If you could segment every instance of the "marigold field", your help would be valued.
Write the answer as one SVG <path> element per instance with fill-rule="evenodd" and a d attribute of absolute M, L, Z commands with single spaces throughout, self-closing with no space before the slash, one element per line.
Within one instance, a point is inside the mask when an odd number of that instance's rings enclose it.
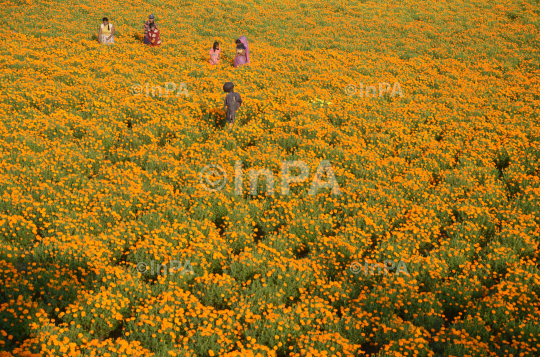
<path fill-rule="evenodd" d="M 435 356 L 540 356 L 540 4 L 538 0 L 346 1 L 117 0 L 1 0 L 0 79 L 0 356 Z M 243 99 L 234 130 L 229 132 L 224 121 L 222 86 L 231 80 Z M 290 194 L 281 192 L 283 161 L 303 161 L 310 170 L 307 180 L 291 184 Z M 329 161 L 341 194 L 325 186 L 309 194 L 318 165 Z M 142 23 L 154 13 L 164 45 L 152 49 L 141 43 Z M 249 39 L 251 65 L 233 69 L 234 40 L 244 34 Z M 202 179 L 209 165 L 224 168 L 227 178 L 223 189 L 209 192 Z M 360 96 L 362 85 L 379 87 L 379 83 L 399 84 L 403 95 Z M 269 169 L 275 178 L 275 194 L 265 191 L 271 184 L 261 176 L 254 195 L 249 188 L 249 169 Z M 104 15 L 116 28 L 115 45 L 100 45 L 95 38 Z M 403 263 L 407 272 L 357 271 L 366 264 L 381 264 L 386 260 Z M 170 84 L 186 89 L 183 95 L 146 95 L 145 89 Z M 221 43 L 222 59 L 218 67 L 207 65 L 209 50 L 215 40 Z M 242 162 L 242 194 L 235 194 L 235 162 Z M 178 261 L 181 269 L 163 271 Z"/>

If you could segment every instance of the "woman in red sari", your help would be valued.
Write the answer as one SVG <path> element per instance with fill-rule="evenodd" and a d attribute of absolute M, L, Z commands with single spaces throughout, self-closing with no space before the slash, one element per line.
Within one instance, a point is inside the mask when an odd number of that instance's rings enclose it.
<path fill-rule="evenodd" d="M 149 46 L 153 47 L 157 47 L 161 45 L 160 32 L 157 28 L 155 24 L 156 23 L 150 23 L 149 26 L 148 37 L 150 41 L 150 42 Z"/>

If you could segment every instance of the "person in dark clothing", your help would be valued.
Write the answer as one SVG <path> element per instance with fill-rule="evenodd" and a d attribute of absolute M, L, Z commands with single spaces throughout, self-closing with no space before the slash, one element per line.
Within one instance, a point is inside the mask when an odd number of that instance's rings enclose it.
<path fill-rule="evenodd" d="M 226 119 L 229 126 L 229 130 L 232 130 L 234 125 L 236 112 L 242 104 L 242 100 L 239 93 L 233 92 L 234 84 L 231 82 L 226 82 L 223 87 L 224 92 L 227 92 L 227 95 L 225 96 L 224 105 L 223 109 L 226 110 Z"/>

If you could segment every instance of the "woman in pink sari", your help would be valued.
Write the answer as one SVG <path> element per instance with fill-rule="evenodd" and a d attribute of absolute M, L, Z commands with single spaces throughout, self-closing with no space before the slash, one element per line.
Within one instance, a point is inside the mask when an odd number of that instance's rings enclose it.
<path fill-rule="evenodd" d="M 242 36 L 237 40 L 236 41 L 237 46 L 236 55 L 234 61 L 234 66 L 235 68 L 242 65 L 248 64 L 250 63 L 249 54 L 249 47 L 248 42 L 246 36 Z"/>

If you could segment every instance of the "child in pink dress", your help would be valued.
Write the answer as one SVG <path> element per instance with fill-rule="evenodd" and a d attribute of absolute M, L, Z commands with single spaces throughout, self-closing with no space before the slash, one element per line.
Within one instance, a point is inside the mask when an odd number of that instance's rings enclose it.
<path fill-rule="evenodd" d="M 220 56 L 220 51 L 219 44 L 218 42 L 214 42 L 213 47 L 209 50 L 210 58 L 209 63 L 212 65 L 217 65 L 219 64 Z"/>

